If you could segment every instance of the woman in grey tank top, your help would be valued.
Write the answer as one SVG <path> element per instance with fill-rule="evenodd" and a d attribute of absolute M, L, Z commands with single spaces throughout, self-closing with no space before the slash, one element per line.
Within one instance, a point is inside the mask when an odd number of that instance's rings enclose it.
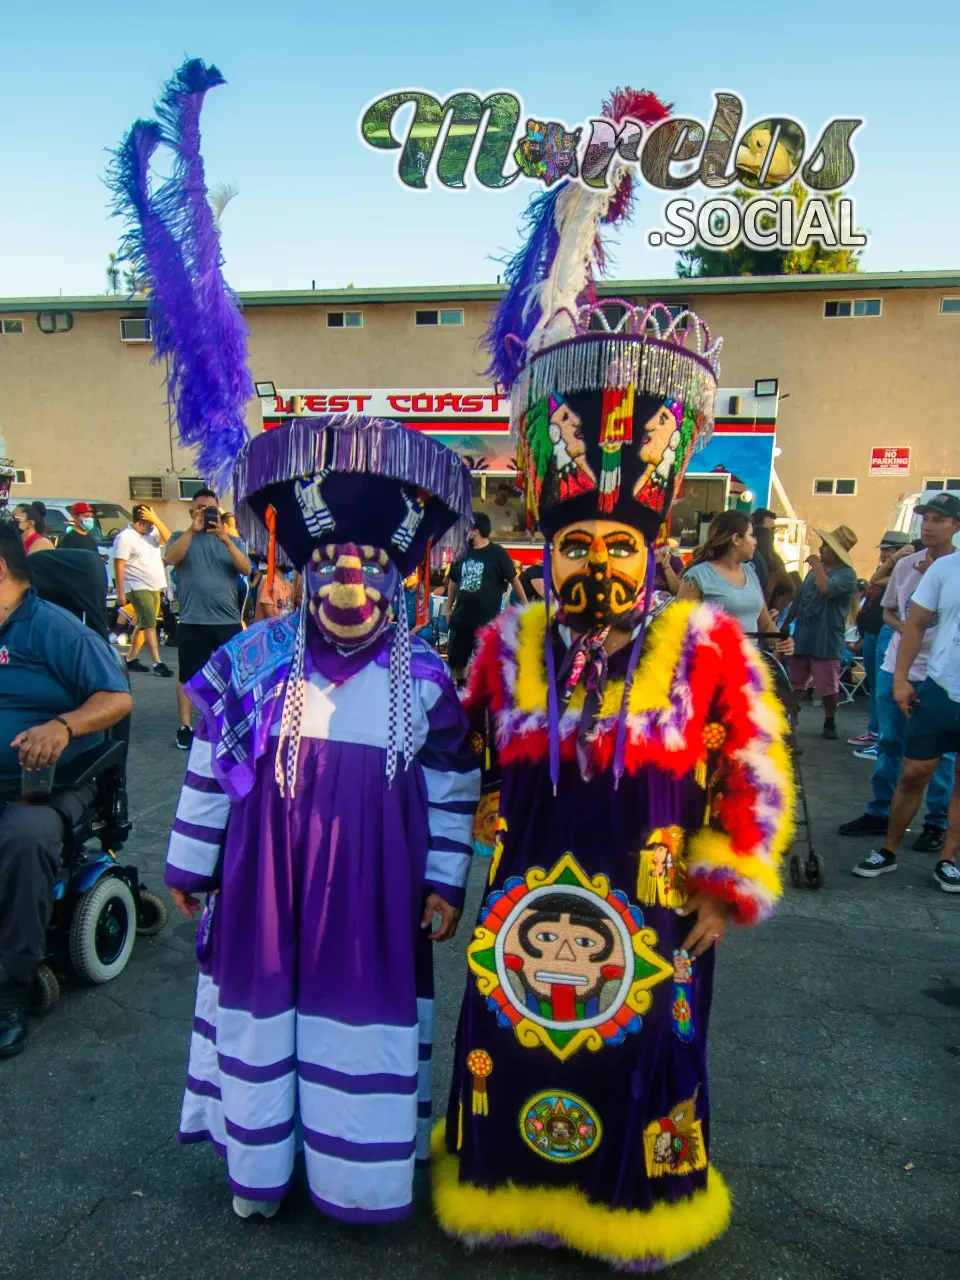
<path fill-rule="evenodd" d="M 768 611 L 759 580 L 751 562 L 756 546 L 750 518 L 745 512 L 727 511 L 716 516 L 710 525 L 705 543 L 696 552 L 684 575 L 677 600 L 706 601 L 734 617 L 747 635 L 768 634 L 776 631 L 776 627 Z M 793 640 L 777 642 L 776 651 L 782 655 L 793 651 Z"/>

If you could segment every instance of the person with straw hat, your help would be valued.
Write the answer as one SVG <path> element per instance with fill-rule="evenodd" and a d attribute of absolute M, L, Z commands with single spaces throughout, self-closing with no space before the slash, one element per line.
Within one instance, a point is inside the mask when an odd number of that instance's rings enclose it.
<path fill-rule="evenodd" d="M 488 726 L 502 781 L 489 879 L 471 944 L 446 1124 L 435 1135 L 433 1180 L 435 1213 L 443 1231 L 471 1246 L 561 1245 L 629 1271 L 657 1271 L 721 1235 L 730 1217 L 730 1194 L 712 1162 L 706 1044 L 716 947 L 730 923 L 752 924 L 768 916 L 781 893 L 780 863 L 792 829 L 792 774 L 783 741 L 785 721 L 757 653 L 735 620 L 699 602 L 653 607 L 656 541 L 693 452 L 711 431 L 720 344 L 696 315 L 625 303 L 615 326 L 594 296 L 590 268 L 601 221 L 622 217 L 629 203 L 629 174 L 617 166 L 614 193 L 564 181 L 531 204 L 529 241 L 508 269 L 508 290 L 491 323 L 492 376 L 511 390 L 511 414 L 519 436 L 528 523 L 544 534 L 543 601 L 506 611 L 482 633 L 464 704 L 478 733 Z M 617 91 L 606 115 L 653 122 L 668 114 L 652 94 Z"/>
<path fill-rule="evenodd" d="M 810 569 L 796 597 L 795 651 L 790 660 L 790 674 L 794 692 L 800 694 L 812 684 L 815 695 L 822 700 L 825 718 L 821 736 L 829 740 L 837 740 L 836 713 L 839 702 L 840 676 L 847 617 L 857 589 L 857 576 L 849 553 L 857 542 L 857 535 L 845 524 L 831 531 L 820 528 L 813 530 L 821 540 L 820 553 L 812 553 L 807 559 Z"/>

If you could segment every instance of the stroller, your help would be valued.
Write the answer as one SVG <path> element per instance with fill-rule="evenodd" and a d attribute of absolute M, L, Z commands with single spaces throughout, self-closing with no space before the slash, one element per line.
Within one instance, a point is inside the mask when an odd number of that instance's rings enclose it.
<path fill-rule="evenodd" d="M 116 855 L 132 831 L 127 815 L 126 762 L 130 728 L 129 717 L 109 730 L 104 741 L 58 768 L 50 801 L 55 809 L 57 793 L 93 785 L 93 798 L 77 820 L 66 823 L 62 865 L 54 883 L 54 907 L 47 935 L 47 956 L 38 968 L 31 993 L 32 1012 L 47 1013 L 59 999 L 58 974 L 70 969 L 85 983 L 98 985 L 116 978 L 128 964 L 137 936 L 152 936 L 162 931 L 169 915 L 164 900 L 141 884 L 136 866 L 119 864 Z M 102 562 L 87 551 L 40 551 L 30 557 L 31 578 L 38 595 L 71 611 L 107 642 L 106 577 Z M 0 792 L 0 802 L 20 800 L 20 780 Z M 87 842 L 96 840 L 100 849 L 87 849 Z"/>
<path fill-rule="evenodd" d="M 824 884 L 825 866 L 823 857 L 815 851 L 801 762 L 802 752 L 797 741 L 798 701 L 786 668 L 774 653 L 761 649 L 760 655 L 770 675 L 774 693 L 783 706 L 789 725 L 787 744 L 793 766 L 796 790 L 799 803 L 798 826 L 803 829 L 803 837 L 807 852 L 805 861 L 801 859 L 801 854 L 795 850 L 790 854 L 789 869 L 791 882 L 797 889 L 805 884 L 811 888 L 820 888 Z"/>

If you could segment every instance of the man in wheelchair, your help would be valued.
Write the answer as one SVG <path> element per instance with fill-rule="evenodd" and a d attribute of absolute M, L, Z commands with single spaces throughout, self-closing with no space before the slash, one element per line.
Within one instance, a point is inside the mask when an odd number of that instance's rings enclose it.
<path fill-rule="evenodd" d="M 39 598 L 32 587 L 28 561 L 18 531 L 9 523 L 0 523 L 0 1057 L 12 1056 L 24 1048 L 29 989 L 45 951 L 46 930 L 54 904 L 54 884 L 67 838 L 95 799 L 96 782 L 65 789 L 32 803 L 17 799 L 22 770 L 64 766 L 102 743 L 105 731 L 129 715 L 132 705 L 126 679 L 108 645 L 72 614 Z"/>

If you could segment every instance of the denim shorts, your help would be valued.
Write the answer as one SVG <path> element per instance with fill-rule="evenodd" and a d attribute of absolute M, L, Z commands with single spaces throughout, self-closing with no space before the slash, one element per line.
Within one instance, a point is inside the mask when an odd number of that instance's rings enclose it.
<path fill-rule="evenodd" d="M 919 700 L 913 707 L 907 723 L 905 743 L 905 755 L 907 759 L 929 760 L 960 751 L 960 702 L 952 701 L 944 688 L 928 677 L 919 691 Z"/>

